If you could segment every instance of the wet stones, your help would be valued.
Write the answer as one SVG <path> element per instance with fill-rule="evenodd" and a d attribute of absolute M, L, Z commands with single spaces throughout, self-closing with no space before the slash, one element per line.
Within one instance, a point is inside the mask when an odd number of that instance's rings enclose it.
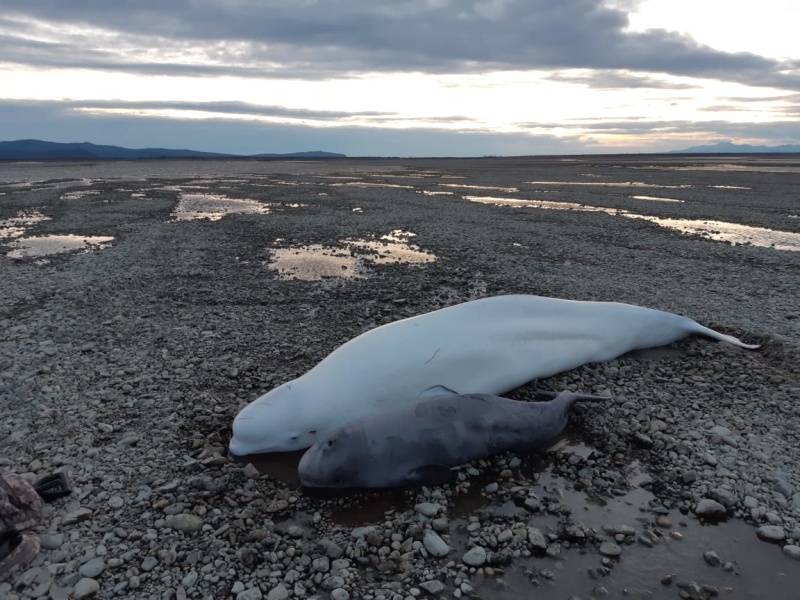
<path fill-rule="evenodd" d="M 483 547 L 475 546 L 466 552 L 462 557 L 462 561 L 467 565 L 471 567 L 481 567 L 487 562 L 487 552 Z"/>
<path fill-rule="evenodd" d="M 766 542 L 775 543 L 782 542 L 785 538 L 785 533 L 782 526 L 772 525 L 763 525 L 757 529 L 756 533 L 759 539 Z"/>
<path fill-rule="evenodd" d="M 727 511 L 724 505 L 715 500 L 708 498 L 704 498 L 698 502 L 694 510 L 695 514 L 699 517 L 708 520 L 719 520 L 725 518 Z"/>
<path fill-rule="evenodd" d="M 423 539 L 423 544 L 426 550 L 434 557 L 444 557 L 449 553 L 450 549 L 447 543 L 435 532 L 431 530 L 426 530 Z"/>

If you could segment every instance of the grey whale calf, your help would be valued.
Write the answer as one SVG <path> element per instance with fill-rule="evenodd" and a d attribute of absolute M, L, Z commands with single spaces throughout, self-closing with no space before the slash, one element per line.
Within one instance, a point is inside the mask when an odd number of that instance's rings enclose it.
<path fill-rule="evenodd" d="M 453 474 L 450 467 L 509 450 L 528 450 L 546 447 L 559 436 L 567 424 L 570 407 L 577 401 L 602 401 L 608 398 L 563 392 L 550 402 L 523 402 L 485 394 L 442 395 L 421 399 L 412 404 L 404 404 L 386 411 L 365 416 L 348 423 L 308 449 L 297 467 L 301 482 L 306 487 L 348 488 L 375 488 L 418 485 L 437 485 L 451 481 Z"/>

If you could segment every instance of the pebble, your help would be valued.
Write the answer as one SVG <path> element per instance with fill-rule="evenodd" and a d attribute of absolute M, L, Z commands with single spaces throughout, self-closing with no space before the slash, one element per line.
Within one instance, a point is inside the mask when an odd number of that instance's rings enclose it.
<path fill-rule="evenodd" d="M 104 571 L 106 564 L 102 558 L 97 557 L 88 561 L 79 567 L 79 572 L 82 577 L 91 579 L 96 577 Z"/>
<path fill-rule="evenodd" d="M 444 557 L 449 553 L 450 549 L 447 543 L 435 532 L 431 530 L 426 530 L 423 539 L 423 544 L 426 550 L 434 557 Z"/>
<path fill-rule="evenodd" d="M 345 589 L 341 588 L 336 588 L 330 592 L 331 600 L 349 600 L 350 595 Z"/>
<path fill-rule="evenodd" d="M 783 527 L 774 525 L 765 525 L 759 527 L 756 532 L 757 535 L 761 540 L 769 542 L 779 542 L 785 539 L 785 533 Z"/>
<path fill-rule="evenodd" d="M 696 506 L 694 511 L 697 516 L 709 519 L 718 519 L 724 517 L 727 513 L 725 506 L 714 500 L 709 498 L 705 498 L 700 500 Z"/>
<path fill-rule="evenodd" d="M 261 600 L 263 597 L 261 589 L 255 586 L 240 592 L 236 596 L 236 600 Z M 282 598 L 288 597 L 288 594 Z M 270 598 L 269 594 L 267 598 Z"/>
<path fill-rule="evenodd" d="M 195 532 L 200 530 L 203 525 L 203 519 L 200 517 L 192 514 L 182 513 L 183 514 L 172 515 L 168 515 L 165 520 L 166 526 L 184 532 Z"/>
<path fill-rule="evenodd" d="M 267 595 L 267 600 L 286 600 L 289 596 L 289 592 L 283 584 L 279 584 L 269 591 Z M 250 600 L 255 600 L 257 597 L 251 595 Z M 261 594 L 259 590 L 257 598 L 262 598 L 261 597 Z M 259 588 L 251 588 L 251 590 L 256 590 Z"/>
<path fill-rule="evenodd" d="M 783 553 L 793 559 L 800 560 L 800 546 L 796 545 L 785 545 L 782 549 Z"/>
<path fill-rule="evenodd" d="M 98 582 L 91 578 L 86 578 L 84 577 L 78 581 L 75 585 L 72 595 L 77 600 L 90 597 L 96 594 L 100 590 L 100 586 Z"/>
<path fill-rule="evenodd" d="M 715 567 L 721 565 L 721 561 L 719 557 L 715 551 L 711 550 L 704 552 L 703 557 L 706 563 L 711 566 Z"/>
<path fill-rule="evenodd" d="M 419 586 L 421 588 L 431 595 L 437 595 L 441 593 L 444 589 L 444 584 L 437 580 L 431 580 L 420 583 Z"/>
<path fill-rule="evenodd" d="M 474 567 L 481 567 L 486 563 L 487 557 L 486 551 L 483 547 L 475 546 L 466 552 L 462 557 L 462 561 L 469 566 Z"/>
<path fill-rule="evenodd" d="M 431 518 L 435 517 L 442 509 L 442 506 L 435 503 L 426 502 L 415 505 L 414 510 L 418 513 L 426 517 Z"/>
<path fill-rule="evenodd" d="M 621 556 L 622 550 L 617 544 L 612 542 L 606 541 L 601 544 L 599 549 L 599 553 L 604 556 L 611 557 L 616 557 Z"/>

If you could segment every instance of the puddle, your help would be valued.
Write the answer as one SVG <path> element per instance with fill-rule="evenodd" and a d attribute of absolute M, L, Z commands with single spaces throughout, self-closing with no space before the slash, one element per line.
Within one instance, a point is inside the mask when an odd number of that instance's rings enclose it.
<path fill-rule="evenodd" d="M 79 190 L 65 193 L 60 196 L 60 200 L 72 200 L 79 199 L 86 196 L 94 195 L 98 195 L 101 193 L 96 190 Z"/>
<path fill-rule="evenodd" d="M 713 165 L 699 165 L 673 166 L 653 165 L 652 168 L 677 171 L 709 171 L 732 172 L 748 172 L 771 173 L 800 173 L 800 167 L 790 166 L 769 166 L 765 165 L 761 166 L 753 165 L 729 164 L 717 164 Z"/>
<path fill-rule="evenodd" d="M 631 199 L 650 201 L 668 202 L 679 203 L 684 203 L 684 200 L 670 198 L 650 196 L 644 195 L 634 195 L 630 197 L 633 198 Z"/>
<path fill-rule="evenodd" d="M 12 217 L 4 220 L 0 220 L 0 240 L 8 238 L 14 238 L 22 236 L 28 228 L 35 224 L 43 221 L 50 220 L 50 218 L 36 211 L 28 213 L 20 212 L 16 217 Z"/>
<path fill-rule="evenodd" d="M 663 227 L 686 233 L 699 234 L 712 240 L 728 242 L 735 244 L 748 245 L 786 251 L 800 251 L 800 234 L 738 224 L 729 222 L 677 219 L 662 218 L 626 213 L 621 211 L 617 214 L 630 218 L 644 219 Z"/>
<path fill-rule="evenodd" d="M 518 208 L 535 208 L 555 210 L 571 210 L 587 212 L 604 212 L 609 214 L 650 221 L 660 226 L 685 233 L 699 234 L 711 240 L 743 245 L 749 245 L 785 251 L 800 251 L 800 233 L 788 232 L 727 222 L 664 218 L 638 214 L 620 209 L 604 208 L 563 202 L 494 197 L 472 196 L 463 196 L 468 201 Z"/>
<path fill-rule="evenodd" d="M 214 194 L 182 194 L 178 204 L 173 214 L 176 221 L 202 220 L 216 221 L 230 214 L 266 214 L 270 213 L 270 208 L 257 201 L 248 199 L 236 199 Z"/>
<path fill-rule="evenodd" d="M 267 267 L 277 271 L 282 278 L 312 281 L 337 277 L 342 278 L 364 277 L 369 273 L 367 262 L 377 264 L 405 264 L 418 265 L 434 261 L 436 256 L 409 244 L 409 240 L 416 234 L 406 231 L 396 230 L 375 240 L 357 239 L 345 239 L 338 242 L 345 247 L 336 248 L 317 244 L 300 247 L 273 250 L 273 260 Z"/>
<path fill-rule="evenodd" d="M 540 200 L 531 200 L 499 197 L 479 196 L 463 196 L 464 199 L 473 202 L 503 206 L 508 206 L 518 208 L 536 208 L 554 210 L 571 210 L 589 212 L 604 212 L 610 214 L 618 214 L 625 211 L 617 209 L 585 205 L 574 203 Z"/>
<path fill-rule="evenodd" d="M 526 181 L 525 184 L 542 185 L 586 186 L 621 187 L 653 188 L 668 189 L 683 189 L 695 187 L 695 186 L 687 184 L 672 185 L 660 184 L 654 184 L 643 182 L 632 181 L 624 182 L 586 182 L 564 181 Z"/>
<path fill-rule="evenodd" d="M 5 255 L 9 258 L 19 259 L 44 256 L 68 252 L 89 252 L 109 247 L 114 238 L 107 236 L 50 235 L 26 238 L 19 238 L 8 244 L 16 248 Z"/>
<path fill-rule="evenodd" d="M 333 187 L 341 187 L 343 186 L 369 188 L 368 187 L 384 188 L 407 189 L 415 189 L 414 186 L 398 184 L 353 181 L 349 182 L 335 183 L 329 184 Z"/>
<path fill-rule="evenodd" d="M 267 267 L 276 271 L 284 279 L 298 279 L 306 281 L 316 281 L 329 278 L 350 278 L 364 276 L 365 269 L 355 257 L 351 255 L 349 251 L 315 244 L 301 247 L 276 249 L 272 251 L 272 260 Z"/>
<path fill-rule="evenodd" d="M 515 187 L 485 186 L 477 185 L 461 184 L 437 184 L 444 187 L 460 188 L 481 190 L 492 191 L 497 191 L 506 192 L 510 193 L 519 192 L 519 189 Z"/>

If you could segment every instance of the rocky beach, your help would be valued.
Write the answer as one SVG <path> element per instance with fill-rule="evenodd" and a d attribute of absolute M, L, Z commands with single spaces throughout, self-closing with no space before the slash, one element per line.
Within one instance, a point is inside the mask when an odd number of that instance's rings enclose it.
<path fill-rule="evenodd" d="M 35 527 L 42 549 L 34 563 L 0 576 L 0 598 L 268 599 L 409 600 L 416 598 L 797 598 L 800 580 L 800 158 L 796 156 L 633 156 L 599 157 L 289 161 L 168 160 L 71 163 L 0 163 L 0 466 L 32 481 L 56 470 L 68 473 L 73 494 L 45 506 Z M 382 324 L 480 297 L 513 293 L 629 303 L 677 313 L 761 347 L 753 352 L 697 337 L 530 383 L 507 396 L 525 401 L 542 388 L 609 396 L 608 403 L 576 407 L 567 435 L 547 454 L 504 455 L 458 468 L 457 484 L 431 489 L 321 492 L 301 489 L 294 471 L 299 455 L 232 460 L 226 453 L 231 423 L 239 408 L 275 386 L 303 374 L 343 342 Z"/>

